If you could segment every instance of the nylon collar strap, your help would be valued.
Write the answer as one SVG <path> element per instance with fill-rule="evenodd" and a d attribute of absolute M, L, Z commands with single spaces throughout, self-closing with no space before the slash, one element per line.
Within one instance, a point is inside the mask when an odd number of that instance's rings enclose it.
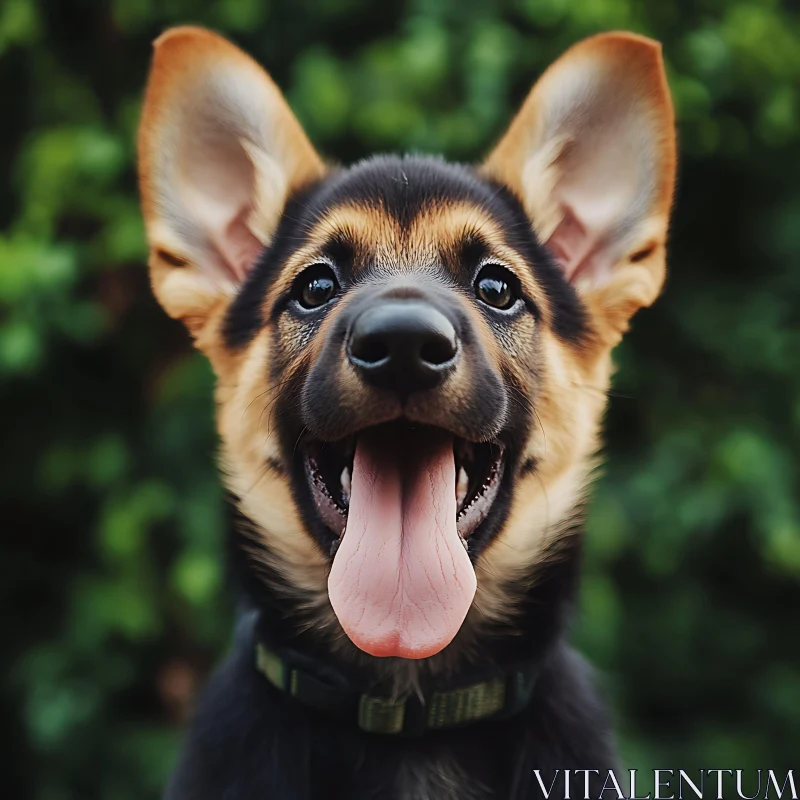
<path fill-rule="evenodd" d="M 255 657 L 257 668 L 273 686 L 305 705 L 351 724 L 369 733 L 409 737 L 420 736 L 426 732 L 459 727 L 478 721 L 507 718 L 523 710 L 530 700 L 538 671 L 532 664 L 493 673 L 484 680 L 435 690 L 420 698 L 416 694 L 396 699 L 369 693 L 361 693 L 351 686 L 339 684 L 312 671 L 307 663 L 300 663 L 289 651 L 277 653 L 262 642 L 257 642 Z"/>

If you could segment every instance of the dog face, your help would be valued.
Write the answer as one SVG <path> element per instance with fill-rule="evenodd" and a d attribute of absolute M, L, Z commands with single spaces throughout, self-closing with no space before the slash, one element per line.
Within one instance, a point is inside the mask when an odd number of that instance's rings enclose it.
<path fill-rule="evenodd" d="M 537 83 L 506 134 L 482 166 L 471 168 L 420 157 L 380 157 L 341 170 L 323 164 L 267 74 L 232 44 L 202 29 L 179 28 L 157 40 L 139 138 L 141 186 L 154 293 L 170 315 L 183 320 L 215 369 L 223 473 L 252 529 L 252 561 L 268 560 L 307 607 L 313 623 L 340 632 L 367 654 L 418 659 L 436 654 L 482 620 L 506 619 L 537 564 L 574 522 L 593 465 L 611 369 L 610 354 L 636 310 L 653 302 L 664 280 L 665 244 L 675 165 L 673 114 L 657 44 L 632 34 L 601 34 L 570 49 Z"/>

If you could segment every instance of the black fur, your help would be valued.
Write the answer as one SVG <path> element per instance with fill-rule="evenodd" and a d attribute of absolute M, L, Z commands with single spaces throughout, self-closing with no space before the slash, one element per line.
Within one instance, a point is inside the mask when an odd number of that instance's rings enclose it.
<path fill-rule="evenodd" d="M 508 243 L 524 256 L 549 299 L 554 312 L 553 330 L 565 341 L 578 346 L 590 331 L 585 309 L 570 283 L 566 280 L 547 249 L 539 241 L 520 202 L 506 187 L 492 183 L 478 175 L 472 167 L 447 163 L 438 159 L 410 156 L 382 156 L 371 158 L 304 188 L 289 200 L 278 228 L 269 247 L 263 252 L 228 312 L 225 328 L 226 343 L 233 348 L 248 344 L 264 324 L 262 301 L 268 285 L 280 269 L 287 254 L 302 245 L 312 225 L 331 209 L 345 202 L 377 205 L 405 225 L 409 224 L 424 205 L 432 201 L 448 202 L 471 201 L 483 209 L 506 231 Z M 464 264 L 468 284 L 475 276 L 470 270 L 473 258 L 466 257 Z M 343 243 L 335 241 L 329 245 L 335 255 L 340 256 Z"/>
<path fill-rule="evenodd" d="M 608 716 L 595 691 L 589 668 L 567 645 L 564 637 L 577 579 L 580 541 L 577 535 L 570 538 L 566 551 L 542 570 L 534 587 L 525 594 L 519 628 L 513 632 L 496 629 L 482 642 L 488 657 L 500 664 L 524 658 L 536 661 L 541 669 L 531 703 L 520 715 L 506 721 L 478 723 L 458 730 L 429 733 L 416 740 L 365 734 L 307 708 L 273 688 L 254 667 L 254 645 L 257 634 L 288 644 L 319 658 L 329 658 L 312 632 L 300 632 L 293 622 L 295 612 L 282 594 L 278 575 L 264 581 L 241 569 L 247 558 L 236 544 L 233 552 L 234 566 L 242 577 L 246 610 L 241 614 L 232 651 L 205 689 L 177 769 L 167 793 L 167 800 L 419 800 L 449 798 L 519 800 L 543 797 L 533 770 L 538 770 L 548 790 L 556 770 L 560 770 L 550 797 L 564 798 L 563 770 L 600 770 L 589 782 L 593 798 L 598 796 L 608 770 L 617 768 Z M 582 777 L 579 792 L 574 784 L 573 796 L 582 796 Z M 443 782 L 452 778 L 452 794 Z"/>
<path fill-rule="evenodd" d="M 270 246 L 263 251 L 228 310 L 223 331 L 223 336 L 227 345 L 232 348 L 243 347 L 252 340 L 265 323 L 262 312 L 263 299 L 269 285 L 283 267 L 286 257 L 302 243 L 301 232 L 308 223 L 305 212 L 306 204 L 317 188 L 315 183 L 304 188 L 289 198 Z"/>
<path fill-rule="evenodd" d="M 249 522 L 237 516 L 231 543 L 233 573 L 241 591 L 242 610 L 231 654 L 206 687 L 167 796 L 169 800 L 434 800 L 519 800 L 541 796 L 534 769 L 549 787 L 555 770 L 599 770 L 601 777 L 616 766 L 607 715 L 595 692 L 588 668 L 565 642 L 576 587 L 580 558 L 580 535 L 567 536 L 520 587 L 515 617 L 504 625 L 486 627 L 464 648 L 461 632 L 450 646 L 455 657 L 453 681 L 482 669 L 525 662 L 536 665 L 539 674 L 531 702 L 521 713 L 503 721 L 483 722 L 452 731 L 430 732 L 417 739 L 370 735 L 307 708 L 275 689 L 255 668 L 255 639 L 298 650 L 319 663 L 333 665 L 366 691 L 381 687 L 382 674 L 372 658 L 351 659 L 330 647 L 330 632 L 304 624 L 303 598 L 296 598 L 273 569 L 264 541 L 257 569 L 252 558 L 254 539 L 245 533 Z M 291 252 L 302 245 L 313 223 L 344 201 L 378 205 L 406 226 L 426 203 L 469 200 L 497 220 L 509 244 L 523 256 L 551 303 L 554 333 L 577 347 L 589 333 L 585 310 L 574 291 L 534 233 L 519 201 L 507 190 L 482 179 L 473 169 L 432 159 L 384 157 L 371 159 L 304 189 L 290 200 L 270 247 L 261 256 L 228 313 L 224 336 L 229 348 L 245 347 L 265 324 L 273 326 L 272 381 L 282 387 L 273 409 L 284 461 L 289 480 L 305 525 L 325 552 L 334 536 L 318 517 L 301 460 L 295 456 L 310 428 L 327 423 L 326 441 L 335 440 L 353 420 L 336 421 L 336 393 L 314 378 L 313 369 L 296 370 L 288 381 L 282 372 L 306 345 L 282 342 L 278 328 L 289 301 L 278 298 L 272 310 L 264 308 L 265 292 Z M 534 462 L 521 463 L 520 445 L 535 422 L 529 405 L 509 402 L 507 415 L 496 413 L 508 392 L 523 394 L 510 375 L 493 374 L 470 337 L 469 322 L 453 316 L 461 340 L 471 357 L 476 380 L 471 389 L 472 401 L 484 405 L 454 416 L 452 429 L 474 423 L 487 433 L 494 417 L 503 430 L 490 434 L 505 445 L 506 473 L 491 512 L 468 540 L 474 559 L 502 526 L 507 515 L 516 476 L 537 469 Z M 446 293 L 471 289 L 483 250 L 479 239 L 465 241 L 459 253 L 442 254 L 449 269 L 424 288 L 426 299 L 447 310 Z M 324 371 L 341 354 L 347 310 L 380 293 L 380 276 L 367 264 L 358 274 L 359 287 L 328 333 L 331 356 L 318 359 Z M 354 273 L 353 261 L 358 257 L 346 241 L 335 239 L 326 245 L 344 289 Z M 318 317 L 297 310 L 296 329 L 313 328 L 327 311 L 321 309 Z M 301 400 L 308 386 L 321 407 L 310 415 Z M 523 363 L 536 374 L 536 348 L 533 340 Z M 594 775 L 593 794 L 598 796 L 604 778 Z M 558 779 L 550 796 L 565 796 Z"/>

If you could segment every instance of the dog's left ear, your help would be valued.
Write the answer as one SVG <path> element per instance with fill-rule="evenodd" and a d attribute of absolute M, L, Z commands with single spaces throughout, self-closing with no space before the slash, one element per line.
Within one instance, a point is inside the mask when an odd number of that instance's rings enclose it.
<path fill-rule="evenodd" d="M 532 90 L 509 129 L 483 166 L 487 175 L 504 184 L 521 200 L 540 239 L 546 242 L 567 276 L 590 307 L 605 338 L 616 342 L 636 309 L 653 303 L 665 278 L 665 245 L 675 177 L 676 153 L 673 110 L 658 42 L 630 33 L 608 33 L 589 38 L 570 49 L 546 71 Z"/>
<path fill-rule="evenodd" d="M 184 27 L 170 30 L 155 41 L 153 61 L 146 94 L 138 142 L 140 188 L 150 250 L 150 271 L 154 293 L 169 315 L 182 320 L 204 346 L 200 334 L 210 318 L 231 299 L 261 251 L 272 236 L 290 192 L 321 176 L 325 168 L 273 81 L 256 62 L 224 38 L 202 28 Z"/>

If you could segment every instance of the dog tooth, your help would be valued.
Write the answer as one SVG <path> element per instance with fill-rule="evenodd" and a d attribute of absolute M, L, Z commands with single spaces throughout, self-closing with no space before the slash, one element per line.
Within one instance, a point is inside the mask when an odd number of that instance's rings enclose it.
<path fill-rule="evenodd" d="M 348 466 L 343 468 L 340 478 L 343 499 L 345 503 L 349 503 L 351 488 L 351 478 Z"/>
<path fill-rule="evenodd" d="M 468 488 L 468 477 L 465 469 L 461 467 L 458 473 L 456 485 L 456 492 L 457 506 L 459 510 L 465 501 Z"/>

